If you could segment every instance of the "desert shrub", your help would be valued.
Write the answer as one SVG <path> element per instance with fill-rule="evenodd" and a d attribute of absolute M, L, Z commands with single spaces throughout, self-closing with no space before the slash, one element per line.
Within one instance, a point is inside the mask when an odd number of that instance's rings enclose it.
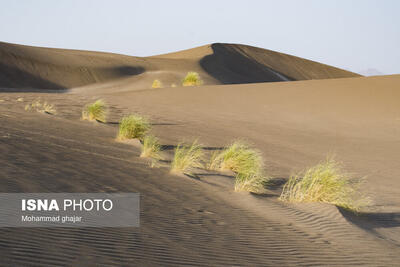
<path fill-rule="evenodd" d="M 140 156 L 143 157 L 147 157 L 155 159 L 160 159 L 162 158 L 160 154 L 161 148 L 160 142 L 159 141 L 157 137 L 150 135 L 144 137 L 143 142 L 142 151 Z"/>
<path fill-rule="evenodd" d="M 359 186 L 362 180 L 356 181 L 350 181 L 350 175 L 344 172 L 343 169 L 342 164 L 335 161 L 333 157 L 328 157 L 326 160 L 295 175 L 292 175 L 284 186 L 283 190 L 280 197 L 280 200 L 290 202 L 321 202 L 330 203 L 344 208 L 350 210 L 357 211 L 368 202 L 367 198 L 361 195 L 359 191 Z"/>
<path fill-rule="evenodd" d="M 106 122 L 106 117 L 107 109 L 106 105 L 103 100 L 98 100 L 93 103 L 85 106 L 82 112 L 82 119 L 84 120 L 95 121 Z"/>
<path fill-rule="evenodd" d="M 188 72 L 184 79 L 183 78 L 182 85 L 185 86 L 197 86 L 202 84 L 203 82 L 200 78 L 199 74 L 195 72 Z"/>
<path fill-rule="evenodd" d="M 152 88 L 161 88 L 162 86 L 162 84 L 160 80 L 156 79 L 157 80 L 154 80 L 152 84 Z"/>
<path fill-rule="evenodd" d="M 175 150 L 174 157 L 171 166 L 171 172 L 191 174 L 192 169 L 196 168 L 202 167 L 201 160 L 202 162 L 203 152 L 201 146 L 195 141 L 190 145 L 178 144 Z"/>
<path fill-rule="evenodd" d="M 119 124 L 119 128 L 118 139 L 122 140 L 127 139 L 131 139 L 135 138 L 142 139 L 148 132 L 151 128 L 151 126 L 147 118 L 137 114 L 133 114 L 122 118 Z"/>

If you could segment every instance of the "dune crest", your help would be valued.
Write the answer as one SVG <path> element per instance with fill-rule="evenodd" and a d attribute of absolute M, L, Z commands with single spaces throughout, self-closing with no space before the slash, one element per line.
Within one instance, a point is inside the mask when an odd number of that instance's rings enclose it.
<path fill-rule="evenodd" d="M 155 79 L 162 79 L 163 84 L 179 84 L 188 71 L 198 72 L 206 85 L 269 82 L 355 77 L 360 77 L 360 75 L 333 67 L 301 58 L 260 48 L 245 45 L 217 43 L 177 52 L 149 57 L 137 57 L 108 53 L 27 46 L 0 42 L 0 88 L 7 89 L 66 89 L 107 82 L 128 77 L 135 77 L 129 82 L 140 89 L 148 88 Z"/>

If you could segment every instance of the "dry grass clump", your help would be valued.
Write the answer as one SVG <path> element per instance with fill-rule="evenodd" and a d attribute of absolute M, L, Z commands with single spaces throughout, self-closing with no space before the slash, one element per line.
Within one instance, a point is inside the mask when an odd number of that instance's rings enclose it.
<path fill-rule="evenodd" d="M 85 120 L 93 121 L 106 122 L 107 107 L 103 100 L 100 99 L 91 104 L 86 105 L 83 110 L 82 113 L 82 119 Z"/>
<path fill-rule="evenodd" d="M 209 160 L 205 164 L 205 168 L 208 170 L 219 170 L 221 166 L 221 156 L 220 151 L 214 151 L 211 155 Z"/>
<path fill-rule="evenodd" d="M 268 183 L 270 178 L 266 176 L 261 173 L 257 173 L 246 175 L 248 176 L 238 173 L 237 172 L 235 179 L 235 185 L 234 190 L 237 192 L 242 191 L 246 191 L 256 193 L 260 193 L 264 192 L 264 188 Z"/>
<path fill-rule="evenodd" d="M 46 102 L 44 102 L 42 106 L 42 109 L 40 111 L 45 113 L 52 114 L 56 114 L 56 110 L 53 104 L 50 104 Z"/>
<path fill-rule="evenodd" d="M 248 176 L 252 174 L 256 174 L 261 172 L 263 167 L 263 161 L 261 155 L 259 151 L 252 148 L 244 142 L 240 141 L 236 141 L 220 153 L 220 168 L 223 170 L 231 170 L 237 173 Z"/>
<path fill-rule="evenodd" d="M 152 84 L 152 88 L 161 88 L 162 86 L 162 84 L 160 80 L 156 79 L 157 80 L 154 80 Z"/>
<path fill-rule="evenodd" d="M 195 72 L 188 72 L 184 79 L 183 78 L 182 85 L 185 86 L 195 86 L 202 85 L 203 83 L 203 82 L 200 78 L 199 74 Z"/>
<path fill-rule="evenodd" d="M 178 173 L 182 173 L 191 174 L 191 172 L 194 168 L 198 168 L 202 167 L 201 160 L 202 162 L 203 152 L 201 146 L 195 141 L 190 145 L 178 144 L 175 150 L 174 157 L 171 166 L 171 172 Z"/>
<path fill-rule="evenodd" d="M 140 115 L 136 114 L 133 114 L 122 118 L 119 124 L 119 130 L 118 137 L 116 137 L 120 140 L 131 139 L 135 138 L 142 139 L 148 132 L 151 128 L 150 121 L 149 123 L 148 119 Z"/>
<path fill-rule="evenodd" d="M 215 170 L 221 169 L 222 170 L 231 170 L 236 173 L 235 182 L 235 191 L 248 191 L 257 193 L 263 191 L 265 185 L 268 181 L 268 177 L 264 175 L 263 162 L 260 152 L 241 141 L 235 141 L 221 152 L 214 152 L 211 156 L 210 160 L 206 166 L 208 169 Z"/>
<path fill-rule="evenodd" d="M 323 202 L 333 204 L 352 211 L 359 211 L 362 207 L 368 203 L 368 199 L 361 195 L 359 191 L 359 188 L 361 181 L 350 181 L 350 175 L 344 172 L 341 164 L 335 161 L 333 157 L 328 157 L 326 160 L 318 164 L 295 175 L 292 175 L 284 187 L 279 200 L 290 202 Z"/>
<path fill-rule="evenodd" d="M 25 105 L 25 109 L 26 111 L 35 110 L 38 112 L 44 112 L 42 113 L 52 114 L 52 115 L 57 113 L 55 108 L 53 104 L 50 104 L 46 102 L 42 103 L 41 104 L 40 100 L 36 100 L 30 104 Z"/>
<path fill-rule="evenodd" d="M 161 154 L 160 156 L 161 147 L 160 143 L 157 137 L 150 135 L 144 137 L 143 142 L 142 151 L 140 157 L 145 157 L 155 159 L 162 159 Z"/>

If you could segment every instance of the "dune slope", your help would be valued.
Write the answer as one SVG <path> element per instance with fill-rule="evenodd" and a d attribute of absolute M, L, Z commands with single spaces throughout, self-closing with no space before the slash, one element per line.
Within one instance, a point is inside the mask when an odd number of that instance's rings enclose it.
<path fill-rule="evenodd" d="M 59 110 L 65 118 L 36 113 L 25 113 L 22 104 L 13 104 L 14 94 L 8 94 L 6 103 L 0 105 L 0 161 L 2 168 L 0 183 L 1 192 L 141 192 L 141 225 L 137 228 L 51 228 L 43 229 L 21 228 L 0 228 L 1 265 L 8 266 L 38 265 L 43 266 L 67 265 L 72 266 L 223 266 L 355 266 L 395 266 L 399 259 L 398 248 L 389 242 L 379 239 L 349 222 L 344 217 L 335 207 L 320 205 L 299 208 L 284 205 L 269 197 L 232 193 L 230 178 L 214 176 L 201 176 L 199 180 L 170 175 L 167 168 L 150 168 L 147 162 L 139 158 L 139 150 L 128 145 L 114 142 L 116 127 L 79 121 L 75 116 L 79 108 L 76 96 L 63 94 L 44 95 L 60 106 Z M 159 130 L 178 125 L 177 120 L 167 123 L 161 118 L 153 119 Z M 35 99 L 36 94 L 23 94 L 26 100 Z M 213 122 L 209 128 L 216 128 Z M 113 110 L 117 111 L 118 106 L 113 106 Z"/>

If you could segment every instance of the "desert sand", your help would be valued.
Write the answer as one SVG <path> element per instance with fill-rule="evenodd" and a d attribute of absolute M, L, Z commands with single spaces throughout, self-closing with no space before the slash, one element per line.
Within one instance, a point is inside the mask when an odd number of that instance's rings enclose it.
<path fill-rule="evenodd" d="M 137 228 L 96 228 L 58 229 L 0 228 L 0 265 L 143 266 L 397 266 L 400 261 L 400 143 L 400 75 L 367 77 L 308 60 L 255 47 L 230 44 L 213 44 L 174 53 L 143 58 L 95 52 L 42 48 L 0 43 L 0 119 L 0 192 L 139 192 L 141 196 L 141 225 Z M 149 162 L 139 157 L 140 148 L 115 141 L 119 118 L 133 112 L 138 112 L 149 117 L 153 125 L 153 133 L 159 137 L 168 155 L 181 140 L 191 141 L 197 138 L 208 151 L 218 149 L 239 138 L 246 140 L 262 151 L 268 173 L 277 184 L 261 195 L 233 191 L 233 177 L 218 172 L 200 171 L 194 177 L 172 175 L 167 167 L 150 168 Z M 355 177 L 366 177 L 362 190 L 372 201 L 361 214 L 356 215 L 329 204 L 315 203 L 288 204 L 278 200 L 284 182 L 294 172 L 313 165 L 333 153 Z M 110 106 L 108 123 L 93 123 L 80 120 L 83 105 L 101 98 Z M 57 115 L 25 111 L 24 106 L 39 98 L 55 105 Z M 201 86 L 181 87 L 181 80 L 189 70 L 198 72 L 205 83 Z M 160 79 L 163 88 L 150 88 L 154 79 Z"/>

